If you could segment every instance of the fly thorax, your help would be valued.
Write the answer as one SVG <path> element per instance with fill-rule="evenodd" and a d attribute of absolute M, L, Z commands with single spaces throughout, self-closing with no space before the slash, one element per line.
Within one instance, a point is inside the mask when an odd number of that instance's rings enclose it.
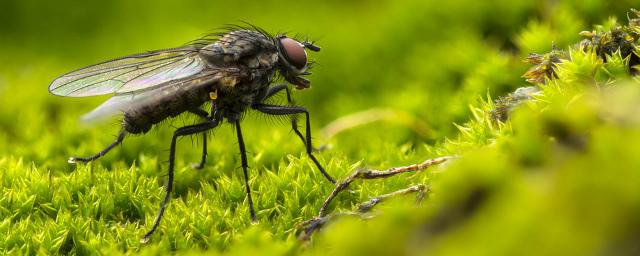
<path fill-rule="evenodd" d="M 228 69 L 224 71 L 222 71 L 222 70 L 216 73 L 213 80 L 217 80 L 219 85 L 221 86 L 221 89 L 228 90 L 229 90 L 235 87 L 241 80 L 241 73 L 239 69 Z"/>
<path fill-rule="evenodd" d="M 258 62 L 261 67 L 270 68 L 272 68 L 277 64 L 278 60 L 278 54 L 275 52 L 264 52 L 266 53 L 259 54 L 257 57 Z"/>
<path fill-rule="evenodd" d="M 245 57 L 240 59 L 240 63 L 248 68 L 253 69 L 273 69 L 277 63 L 278 59 L 278 55 L 277 52 L 271 51 L 260 51 L 255 54 L 251 55 Z"/>
<path fill-rule="evenodd" d="M 226 51 L 220 46 L 216 44 L 209 44 L 199 50 L 199 54 L 201 58 L 207 61 L 210 66 L 226 66 L 232 61 L 229 61 L 229 54 L 224 52 Z"/>
<path fill-rule="evenodd" d="M 254 31 L 244 30 L 236 30 L 223 35 L 219 40 L 212 44 L 207 45 L 200 49 L 200 55 L 205 59 L 213 66 L 221 67 L 222 66 L 232 66 L 242 64 L 254 68 L 261 66 L 261 60 L 254 60 L 260 53 L 266 50 L 268 52 L 275 52 L 276 50 L 270 39 L 259 33 Z"/>

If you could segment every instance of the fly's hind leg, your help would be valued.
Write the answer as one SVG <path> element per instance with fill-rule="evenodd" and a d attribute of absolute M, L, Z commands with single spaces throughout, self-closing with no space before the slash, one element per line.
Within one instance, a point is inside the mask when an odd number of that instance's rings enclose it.
<path fill-rule="evenodd" d="M 188 111 L 200 117 L 206 121 L 211 121 L 213 120 L 214 112 L 215 114 L 217 109 L 215 102 L 211 101 L 211 112 L 209 113 L 206 111 L 200 108 L 195 109 Z M 202 132 L 202 137 L 203 141 L 202 150 L 201 161 L 198 163 L 192 163 L 191 165 L 192 169 L 194 169 L 198 170 L 203 168 L 206 162 L 207 156 L 207 132 Z"/>
<path fill-rule="evenodd" d="M 207 154 L 207 136 L 206 132 L 203 132 L 202 135 L 203 142 L 201 159 L 199 163 L 192 163 L 191 166 L 192 169 L 199 170 L 203 168 L 206 162 Z"/>
<path fill-rule="evenodd" d="M 165 187 L 165 195 L 162 202 L 157 216 L 151 228 L 141 239 L 141 243 L 146 243 L 158 227 L 162 218 L 168 202 L 170 198 L 171 193 L 173 186 L 174 169 L 175 161 L 176 143 L 178 138 L 182 136 L 187 136 L 191 135 L 205 132 L 214 128 L 219 124 L 219 120 L 213 119 L 199 124 L 182 127 L 177 129 L 174 133 L 171 143 L 169 155 L 169 163 L 167 177 L 167 181 Z"/>
<path fill-rule="evenodd" d="M 70 163 L 84 162 L 88 162 L 93 161 L 101 157 L 107 153 L 122 142 L 126 134 L 125 130 L 120 130 L 115 141 L 113 143 L 109 145 L 98 153 L 94 155 L 87 157 L 70 157 L 68 161 Z"/>
<path fill-rule="evenodd" d="M 203 142 L 201 159 L 199 163 L 192 163 L 191 165 L 192 169 L 194 169 L 198 170 L 203 168 L 206 162 L 207 154 L 207 136 L 206 132 L 203 132 L 202 135 Z M 204 110 L 200 108 L 188 111 L 206 120 L 211 120 L 211 115 Z M 212 107 L 212 111 L 214 109 L 213 105 Z"/>

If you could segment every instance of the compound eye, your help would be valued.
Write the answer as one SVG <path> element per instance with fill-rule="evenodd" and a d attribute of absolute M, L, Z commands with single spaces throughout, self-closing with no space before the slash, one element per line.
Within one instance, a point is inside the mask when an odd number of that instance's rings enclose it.
<path fill-rule="evenodd" d="M 284 55 L 287 61 L 298 69 L 303 69 L 307 64 L 307 57 L 306 52 L 303 45 L 295 40 L 287 37 L 284 37 L 279 40 L 284 50 Z"/>

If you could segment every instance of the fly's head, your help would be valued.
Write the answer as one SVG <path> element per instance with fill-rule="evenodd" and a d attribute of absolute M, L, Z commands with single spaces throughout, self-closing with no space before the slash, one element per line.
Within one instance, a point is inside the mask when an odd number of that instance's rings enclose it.
<path fill-rule="evenodd" d="M 307 71 L 310 65 L 308 61 L 305 49 L 308 49 L 315 52 L 319 51 L 321 48 L 310 42 L 298 42 L 297 40 L 281 35 L 274 39 L 277 47 L 279 59 L 278 62 L 280 72 L 288 82 L 295 85 L 297 89 L 304 89 L 310 87 L 310 81 L 302 77 L 311 73 Z"/>

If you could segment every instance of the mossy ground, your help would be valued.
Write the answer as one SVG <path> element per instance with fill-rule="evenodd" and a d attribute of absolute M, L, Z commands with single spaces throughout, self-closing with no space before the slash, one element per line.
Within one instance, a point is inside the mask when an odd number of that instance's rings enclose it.
<path fill-rule="evenodd" d="M 0 252 L 11 254 L 213 253 L 282 255 L 287 254 L 349 255 L 446 254 L 512 255 L 631 254 L 640 252 L 640 160 L 637 156 L 640 143 L 640 89 L 637 78 L 629 76 L 623 58 L 603 62 L 594 53 L 572 50 L 567 61 L 558 64 L 557 78 L 540 85 L 541 93 L 513 110 L 505 122 L 492 121 L 493 99 L 529 84 L 521 77 L 531 65 L 521 61 L 531 52 L 550 52 L 553 41 L 558 49 L 567 50 L 581 39 L 578 33 L 617 15 L 620 24 L 625 24 L 630 3 L 567 1 L 501 1 L 491 4 L 475 1 L 438 2 L 424 1 L 361 2 L 307 6 L 270 6 L 224 5 L 220 3 L 142 6 L 124 1 L 78 6 L 64 1 L 50 7 L 17 2 L 0 7 L 9 11 L 1 29 L 4 44 L 0 69 Z M 122 146 L 92 164 L 67 165 L 68 156 L 92 154 L 111 142 L 119 126 L 114 123 L 84 127 L 76 120 L 105 98 L 75 99 L 53 97 L 45 90 L 51 79 L 75 67 L 130 53 L 178 45 L 217 25 L 245 18 L 270 30 L 290 30 L 320 37 L 323 51 L 312 56 L 321 64 L 314 70 L 312 90 L 296 93 L 297 103 L 310 107 L 315 145 L 331 145 L 327 150 L 317 153 L 321 163 L 337 179 L 361 167 L 380 169 L 411 164 L 442 155 L 458 155 L 462 158 L 417 174 L 352 184 L 352 193 L 342 193 L 328 209 L 332 212 L 348 211 L 370 197 L 417 184 L 428 184 L 432 191 L 418 208 L 410 195 L 377 206 L 380 215 L 367 221 L 349 217 L 333 222 L 306 243 L 297 241 L 296 224 L 315 216 L 326 195 L 333 189 L 304 154 L 302 145 L 286 124 L 251 113 L 242 124 L 249 153 L 251 183 L 259 224 L 250 223 L 235 137 L 229 125 L 218 127 L 209 141 L 209 159 L 204 170 L 192 170 L 189 163 L 199 161 L 200 137 L 182 139 L 178 146 L 175 192 L 159 229 L 148 244 L 139 244 L 140 237 L 150 228 L 163 195 L 169 141 L 173 128 L 194 120 L 181 117 L 143 136 L 129 137 Z M 369 109 L 394 110 L 382 121 L 363 123 L 327 139 L 321 128 L 338 118 Z M 279 13 L 286 9 L 293 17 L 277 19 L 263 8 Z M 229 10 L 214 19 L 202 9 Z M 169 22 L 170 15 L 192 19 Z"/>

